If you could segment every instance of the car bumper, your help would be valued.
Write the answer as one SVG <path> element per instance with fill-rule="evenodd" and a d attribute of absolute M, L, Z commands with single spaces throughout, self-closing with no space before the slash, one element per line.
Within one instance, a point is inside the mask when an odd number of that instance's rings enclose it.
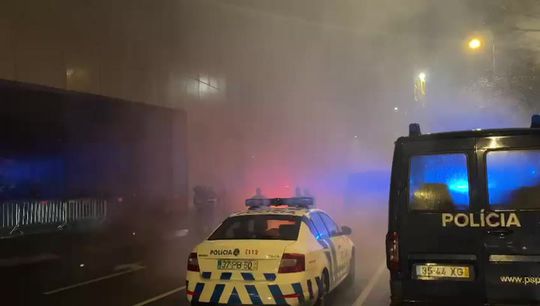
<path fill-rule="evenodd" d="M 289 305 L 293 306 L 308 305 L 313 305 L 317 299 L 319 291 L 317 283 L 317 279 L 310 280 L 306 279 L 296 279 L 293 281 L 278 281 L 273 282 L 259 281 L 228 281 L 204 279 L 197 273 L 188 273 L 186 285 L 186 296 L 191 305 Z"/>
<path fill-rule="evenodd" d="M 192 301 L 191 306 L 220 306 L 231 305 L 229 304 L 221 304 L 211 303 L 197 302 L 193 302 Z M 289 306 L 289 304 L 283 304 L 281 305 L 274 305 L 277 306 Z M 241 304 L 246 306 L 250 306 L 253 304 Z"/>

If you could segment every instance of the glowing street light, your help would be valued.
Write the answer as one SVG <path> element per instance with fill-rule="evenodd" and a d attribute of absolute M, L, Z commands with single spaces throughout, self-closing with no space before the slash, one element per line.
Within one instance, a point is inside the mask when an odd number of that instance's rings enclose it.
<path fill-rule="evenodd" d="M 468 43 L 468 47 L 473 50 L 476 50 L 482 47 L 482 41 L 478 38 L 471 38 Z"/>
<path fill-rule="evenodd" d="M 484 42 L 486 41 L 485 37 L 489 37 L 489 41 L 488 45 L 491 45 L 491 66 L 493 74 L 495 74 L 495 65 L 496 61 L 495 54 L 495 40 L 493 36 L 494 35 L 487 36 L 482 35 L 478 36 L 475 36 L 468 39 L 467 43 L 467 47 L 472 51 L 476 53 L 478 51 L 484 50 Z"/>
<path fill-rule="evenodd" d="M 414 97 L 415 101 L 420 101 L 424 100 L 427 91 L 426 86 L 426 80 L 427 76 L 425 72 L 420 72 L 415 79 L 414 88 Z"/>

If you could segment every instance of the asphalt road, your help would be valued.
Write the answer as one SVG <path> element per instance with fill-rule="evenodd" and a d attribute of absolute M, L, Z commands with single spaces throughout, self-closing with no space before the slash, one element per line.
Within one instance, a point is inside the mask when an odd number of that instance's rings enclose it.
<path fill-rule="evenodd" d="M 154 305 L 188 305 L 185 296 L 185 267 L 186 257 L 197 239 L 189 235 L 176 238 L 151 250 L 149 256 L 138 259 L 136 254 L 132 254 L 130 262 L 116 262 L 111 264 L 108 270 L 93 270 L 92 258 L 88 258 L 77 267 L 69 282 L 64 281 L 63 271 L 54 264 L 14 270 L 9 273 L 4 273 L 1 286 L 3 293 L 2 301 L 9 301 L 9 303 L 0 302 L 1 305 L 49 305 L 53 306 L 92 305 Z M 341 288 L 331 294 L 330 305 L 340 306 L 363 305 L 388 305 L 388 275 L 384 262 L 384 237 L 386 229 L 386 214 L 375 207 L 364 207 L 364 209 L 346 213 L 331 212 L 339 223 L 350 225 L 353 229 L 353 238 L 357 249 L 357 269 L 355 285 L 351 288 Z"/>

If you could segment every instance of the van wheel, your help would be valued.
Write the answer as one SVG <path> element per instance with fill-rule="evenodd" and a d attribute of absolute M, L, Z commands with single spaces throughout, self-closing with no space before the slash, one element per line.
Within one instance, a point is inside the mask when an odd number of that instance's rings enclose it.
<path fill-rule="evenodd" d="M 327 305 L 326 300 L 327 300 L 327 296 L 329 289 L 329 281 L 328 274 L 326 270 L 324 270 L 321 276 L 321 282 L 322 286 L 321 291 L 318 296 L 317 303 L 316 301 L 315 306 L 323 306 Z"/>
<path fill-rule="evenodd" d="M 351 287 L 353 286 L 355 282 L 356 262 L 355 254 L 355 250 L 353 249 L 351 258 L 350 263 L 348 275 L 345 280 L 343 284 L 347 287 Z"/>

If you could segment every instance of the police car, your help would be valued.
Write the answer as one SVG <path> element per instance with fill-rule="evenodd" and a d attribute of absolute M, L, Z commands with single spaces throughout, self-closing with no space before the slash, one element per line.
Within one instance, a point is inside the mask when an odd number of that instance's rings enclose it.
<path fill-rule="evenodd" d="M 391 277 L 391 299 L 393 304 L 498 305 L 540 305 L 540 116 L 533 116 L 531 128 L 467 131 L 422 135 L 418 124 L 410 125 L 409 136 L 398 139 L 395 145 L 390 194 L 389 225 L 386 244 L 387 262 Z"/>
<path fill-rule="evenodd" d="M 349 237 L 351 229 L 346 226 L 339 228 L 333 220 L 323 211 L 313 208 L 313 198 L 304 197 L 294 198 L 254 199 L 245 200 L 249 210 L 229 216 L 204 242 L 194 248 L 188 259 L 186 281 L 187 298 L 192 305 L 324 305 L 325 295 L 341 284 L 354 282 L 354 246 Z"/>

